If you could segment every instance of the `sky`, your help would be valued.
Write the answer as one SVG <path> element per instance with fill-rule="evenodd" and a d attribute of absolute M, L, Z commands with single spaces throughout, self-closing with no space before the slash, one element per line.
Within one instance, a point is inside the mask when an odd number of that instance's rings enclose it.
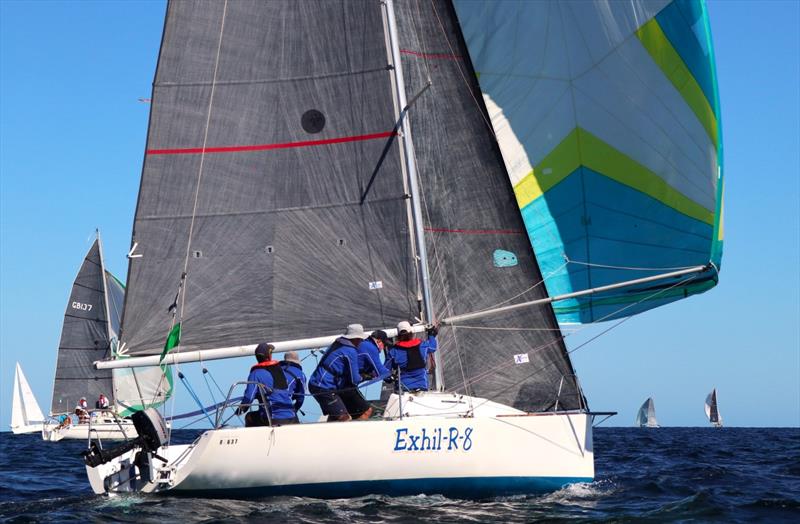
<path fill-rule="evenodd" d="M 702 404 L 708 391 L 717 387 L 721 413 L 728 426 L 800 426 L 800 36 L 800 4 L 797 0 L 757 2 L 709 0 L 709 10 L 716 55 L 724 138 L 725 192 L 725 248 L 720 285 L 708 292 L 634 317 L 572 353 L 576 371 L 593 410 L 620 412 L 605 424 L 629 427 L 641 402 L 652 396 L 662 426 L 706 426 Z M 19 360 L 43 410 L 49 407 L 61 323 L 73 279 L 98 227 L 102 231 L 106 268 L 124 280 L 147 128 L 150 96 L 165 10 L 163 1 L 91 2 L 5 1 L 0 1 L 0 428 L 9 428 L 14 365 Z M 215 379 L 222 387 L 245 378 L 251 362 L 237 359 L 210 364 Z M 571 350 L 613 324 L 591 327 L 570 338 Z M 183 369 L 197 391 L 209 399 L 198 365 Z M 195 408 L 190 398 L 179 385 L 176 410 Z"/>

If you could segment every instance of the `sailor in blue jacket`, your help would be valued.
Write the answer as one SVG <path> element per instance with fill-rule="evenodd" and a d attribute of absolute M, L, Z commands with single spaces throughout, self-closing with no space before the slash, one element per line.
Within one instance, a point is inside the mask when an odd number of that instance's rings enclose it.
<path fill-rule="evenodd" d="M 284 360 L 279 363 L 286 376 L 288 381 L 288 389 L 292 396 L 294 413 L 299 412 L 305 399 L 307 379 L 302 369 L 301 361 L 297 352 L 289 351 L 284 355 Z"/>
<path fill-rule="evenodd" d="M 371 415 L 372 409 L 357 388 L 361 378 L 359 372 L 357 347 L 367 336 L 360 324 L 351 324 L 344 335 L 335 340 L 333 344 L 326 350 L 309 380 L 309 390 L 320 405 L 323 414 L 328 415 L 328 422 L 341 421 L 347 421 L 353 419 L 366 419 Z"/>
<path fill-rule="evenodd" d="M 357 348 L 359 370 L 362 380 L 385 379 L 390 376 L 391 370 L 384 365 L 381 358 L 381 352 L 387 347 L 388 338 L 386 333 L 381 330 L 377 330 L 359 344 Z"/>
<path fill-rule="evenodd" d="M 261 343 L 256 347 L 255 354 L 258 363 L 251 368 L 248 378 L 249 383 L 246 388 L 242 402 L 237 410 L 237 414 L 246 413 L 245 422 L 246 427 L 269 425 L 270 420 L 275 425 L 298 423 L 289 389 L 286 375 L 278 362 L 272 359 L 272 352 L 275 348 L 271 344 Z M 259 410 L 255 412 L 247 412 L 257 397 L 259 402 Z"/>
<path fill-rule="evenodd" d="M 428 389 L 427 365 L 437 347 L 436 337 L 438 330 L 435 326 L 429 327 L 427 331 L 427 339 L 423 341 L 413 337 L 410 322 L 402 321 L 397 326 L 398 334 L 397 341 L 389 350 L 385 366 L 393 370 L 399 370 L 401 383 L 403 390 L 412 391 L 424 391 Z"/>

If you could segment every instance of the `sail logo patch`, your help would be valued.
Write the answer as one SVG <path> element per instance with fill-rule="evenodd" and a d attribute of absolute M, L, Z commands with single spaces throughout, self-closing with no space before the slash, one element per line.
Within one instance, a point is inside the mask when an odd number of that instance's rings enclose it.
<path fill-rule="evenodd" d="M 515 364 L 518 364 L 529 363 L 529 356 L 526 352 L 522 354 L 515 354 L 514 356 L 514 360 Z"/>
<path fill-rule="evenodd" d="M 395 429 L 396 435 L 394 451 L 416 451 L 420 452 L 427 451 L 469 451 L 473 444 L 472 438 L 473 428 L 467 427 L 462 430 L 456 427 L 445 428 L 439 427 L 434 429 L 424 428 L 417 432 L 404 428 Z"/>

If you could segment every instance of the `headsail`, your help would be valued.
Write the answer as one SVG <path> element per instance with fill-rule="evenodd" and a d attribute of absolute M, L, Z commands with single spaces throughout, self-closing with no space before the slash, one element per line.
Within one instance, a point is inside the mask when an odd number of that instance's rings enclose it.
<path fill-rule="evenodd" d="M 486 0 L 454 0 L 465 37 L 525 224 L 552 296 L 634 279 L 673 269 L 714 264 L 718 270 L 722 252 L 722 136 L 713 50 L 704 0 L 678 0 L 497 2 Z M 693 278 L 683 277 L 561 302 L 554 306 L 560 322 L 587 322 L 631 315 L 708 289 L 716 285 L 716 269 Z"/>
<path fill-rule="evenodd" d="M 498 305 L 547 297 L 537 263 L 529 243 L 501 157 L 491 133 L 475 77 L 451 2 L 439 0 L 421 2 L 395 1 L 406 89 L 409 99 L 431 80 L 431 87 L 416 102 L 410 114 L 422 192 L 427 245 L 435 308 L 439 318 L 491 308 Z M 489 318 L 459 323 L 441 332 L 439 339 L 446 389 L 489 398 L 524 410 L 575 409 L 583 406 L 572 366 L 550 304 L 544 304 Z"/>
<path fill-rule="evenodd" d="M 31 431 L 30 426 L 41 425 L 45 418 L 36 400 L 19 363 L 16 363 L 12 397 L 11 429 L 15 433 Z"/>
<path fill-rule="evenodd" d="M 81 397 L 85 397 L 91 401 L 98 398 L 100 394 L 112 396 L 112 373 L 108 370 L 98 370 L 93 367 L 93 362 L 110 356 L 108 311 L 105 300 L 105 272 L 103 266 L 99 236 L 89 250 L 74 281 L 65 313 L 59 347 L 50 414 L 71 412 Z"/>
<path fill-rule="evenodd" d="M 652 398 L 648 398 L 641 406 L 637 414 L 636 421 L 636 425 L 640 427 L 659 427 L 655 414 L 654 402 Z"/>
<path fill-rule="evenodd" d="M 394 110 L 380 2 L 336 1 L 309 2 L 191 1 L 169 3 L 153 92 L 145 161 L 134 225 L 122 339 L 127 355 L 160 354 L 173 320 L 167 309 L 173 304 L 183 323 L 179 351 L 216 348 L 339 332 L 355 320 L 369 327 L 389 326 L 418 313 L 415 276 L 406 217 L 406 199 L 397 147 L 390 150 L 363 205 L 361 196 L 395 123 Z M 184 271 L 187 279 L 178 293 Z"/>

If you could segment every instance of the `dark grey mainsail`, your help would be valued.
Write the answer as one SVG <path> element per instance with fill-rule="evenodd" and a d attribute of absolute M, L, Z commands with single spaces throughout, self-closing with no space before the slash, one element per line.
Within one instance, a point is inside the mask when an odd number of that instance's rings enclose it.
<path fill-rule="evenodd" d="M 494 137 L 452 5 L 448 0 L 421 1 L 403 0 L 395 2 L 408 98 L 424 87 L 430 77 L 433 86 L 417 100 L 410 114 L 427 222 L 425 226 L 435 307 L 438 318 L 492 308 L 497 305 L 538 299 L 547 297 L 535 257 L 529 244 L 507 173 Z M 560 330 L 549 304 L 462 323 L 442 330 L 439 340 L 446 388 L 506 403 L 526 411 L 582 408 L 582 400 Z"/>
<path fill-rule="evenodd" d="M 367 326 L 393 325 L 416 311 L 413 264 L 406 215 L 406 200 L 397 147 L 390 150 L 363 206 L 358 202 L 395 123 L 394 110 L 380 1 L 190 1 L 169 3 L 153 93 L 146 154 L 134 224 L 122 337 L 128 355 L 159 354 L 173 320 L 168 309 L 175 300 L 177 319 L 182 321 L 181 351 L 225 347 L 340 332 L 355 320 Z M 185 285 L 177 293 L 185 271 Z"/>
<path fill-rule="evenodd" d="M 104 298 L 104 284 L 105 272 L 103 266 L 99 237 L 92 245 L 83 262 L 72 287 L 64 318 L 58 353 L 51 408 L 51 414 L 71 412 L 81 397 L 86 397 L 90 404 L 102 394 L 111 397 L 113 393 L 112 389 L 111 370 L 96 370 L 92 362 L 110 357 L 107 308 Z"/>

